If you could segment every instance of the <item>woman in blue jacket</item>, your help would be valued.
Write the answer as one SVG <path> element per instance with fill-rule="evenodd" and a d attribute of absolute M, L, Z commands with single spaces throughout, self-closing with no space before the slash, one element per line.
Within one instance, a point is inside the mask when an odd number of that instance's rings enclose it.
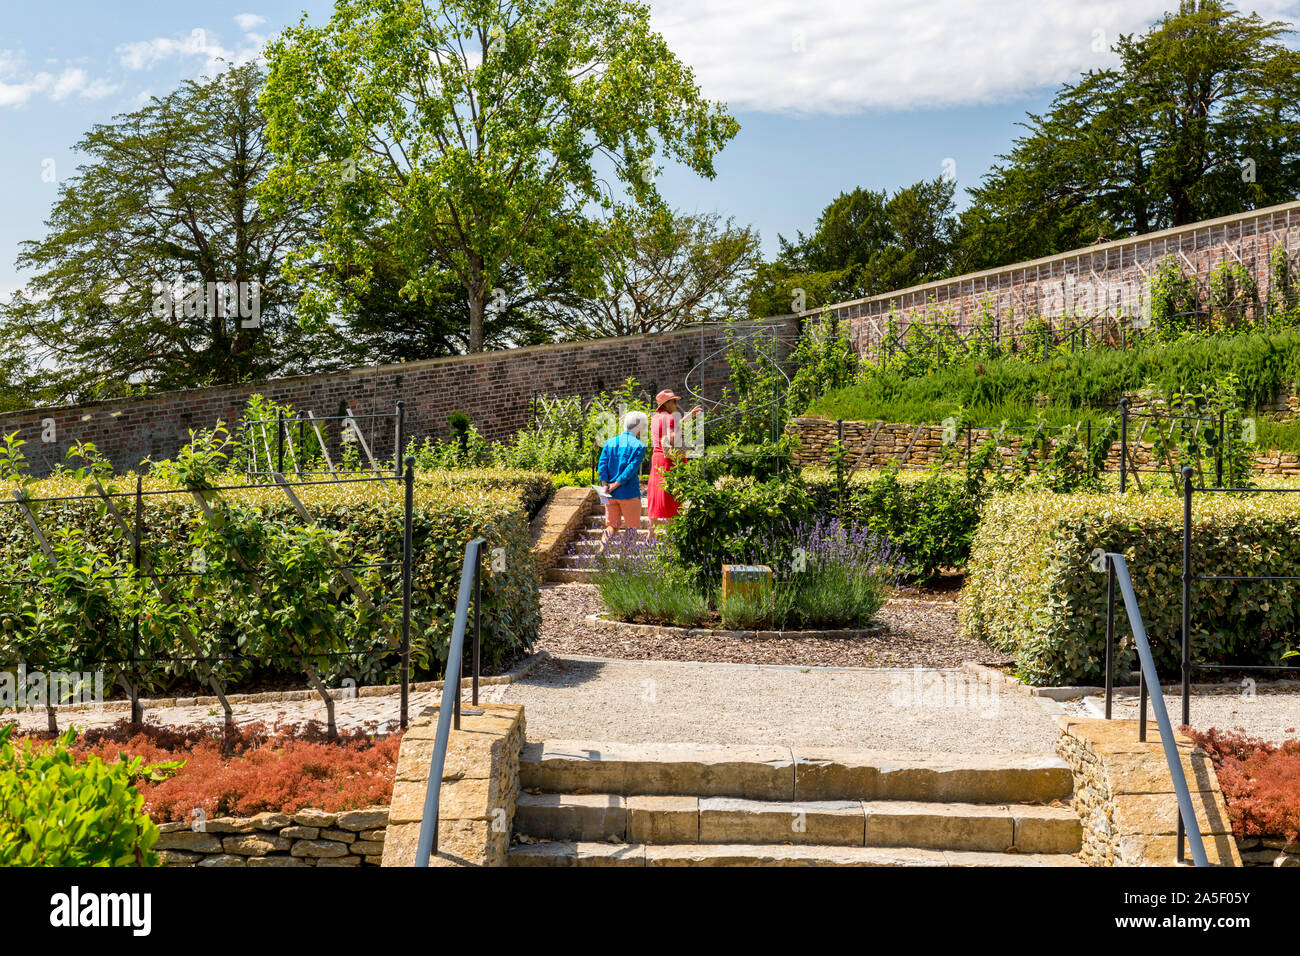
<path fill-rule="evenodd" d="M 600 453 L 598 470 L 602 487 L 606 495 L 606 517 L 607 531 L 611 535 L 619 530 L 620 522 L 629 530 L 640 528 L 641 510 L 640 470 L 646 447 L 642 439 L 647 429 L 647 415 L 639 412 L 629 412 L 624 419 L 624 430 L 620 435 L 605 442 Z"/>

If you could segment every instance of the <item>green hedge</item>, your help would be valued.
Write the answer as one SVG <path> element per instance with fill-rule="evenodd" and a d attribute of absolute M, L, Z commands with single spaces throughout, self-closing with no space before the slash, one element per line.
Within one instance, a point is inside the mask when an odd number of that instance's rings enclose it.
<path fill-rule="evenodd" d="M 263 488 L 217 493 L 212 501 L 227 526 L 227 538 L 217 539 L 190 494 L 145 497 L 146 556 L 168 579 L 176 601 L 164 602 L 150 584 L 112 580 L 129 568 L 130 544 L 94 500 L 34 503 L 41 527 L 60 555 L 57 574 L 51 574 L 21 513 L 14 505 L 0 506 L 0 578 L 42 577 L 42 584 L 0 586 L 0 667 L 13 667 L 21 654 L 30 668 L 93 670 L 81 662 L 123 655 L 130 642 L 130 615 L 142 611 L 141 655 L 173 659 L 194 656 L 180 640 L 179 620 L 199 633 L 205 656 L 241 652 L 253 660 L 217 665 L 217 675 L 237 688 L 242 680 L 267 678 L 277 671 L 301 678 L 299 648 L 330 684 L 349 676 L 361 684 L 395 680 L 400 616 L 400 565 L 403 518 L 401 482 L 305 486 L 297 491 L 319 531 L 308 531 L 279 489 Z M 526 518 L 517 488 L 453 487 L 445 480 L 420 478 L 415 489 L 412 646 L 414 671 L 421 678 L 440 676 L 450 638 L 465 543 L 481 534 L 503 559 L 484 578 L 483 667 L 491 671 L 530 649 L 540 623 L 539 591 Z M 325 542 L 352 564 L 394 564 L 354 572 L 380 609 L 368 612 L 331 569 Z M 197 678 L 196 664 L 181 662 L 150 669 L 153 689 Z M 32 497 L 81 494 L 80 484 L 66 478 L 34 483 L 27 490 Z M 236 572 L 223 542 L 236 541 L 252 557 L 253 575 Z M 119 499 L 119 507 L 130 522 L 133 502 Z M 375 652 L 364 658 L 348 658 L 345 652 Z M 179 575 L 203 567 L 203 578 Z M 163 487 L 146 478 L 145 489 Z"/>
<path fill-rule="evenodd" d="M 509 468 L 473 468 L 469 469 L 441 469 L 425 472 L 417 471 L 417 480 L 434 488 L 458 491 L 475 491 L 508 490 L 517 495 L 523 510 L 530 517 L 534 516 L 550 496 L 556 486 L 549 472 Z"/>
<path fill-rule="evenodd" d="M 143 810 L 144 801 L 133 782 L 156 768 L 145 767 L 141 758 L 106 763 L 96 755 L 77 760 L 68 749 L 72 742 L 71 733 L 52 743 L 14 745 L 9 739 L 13 726 L 0 727 L 0 866 L 153 866 L 158 862 L 153 848 L 160 832 Z"/>
<path fill-rule="evenodd" d="M 997 495 L 988 502 L 972 548 L 962 606 L 964 633 L 1016 656 L 1022 677 L 1038 686 L 1102 682 L 1104 661 L 1106 576 L 1090 568 L 1090 553 L 1096 547 L 1125 555 L 1159 672 L 1173 679 L 1179 674 L 1181 601 L 1182 498 L 1166 495 L 1028 493 Z M 1207 494 L 1195 499 L 1192 543 L 1193 573 L 1228 575 L 1300 575 L 1300 500 L 1280 494 L 1237 495 Z M 1192 644 L 1194 661 L 1224 664 L 1279 664 L 1300 622 L 1300 582 L 1213 582 L 1192 583 Z M 1126 639 L 1117 655 L 1117 673 L 1127 674 L 1136 668 L 1136 653 Z M 1122 609 L 1117 611 L 1119 634 L 1129 634 Z"/>
<path fill-rule="evenodd" d="M 906 576 L 920 580 L 932 578 L 941 568 L 964 568 L 969 555 L 972 537 L 979 522 L 980 499 L 968 491 L 964 473 L 888 469 L 883 471 L 854 473 L 846 479 L 843 499 L 844 521 L 864 523 L 876 534 L 891 539 L 903 552 Z M 834 471 L 820 468 L 803 469 L 804 482 L 819 513 L 839 515 L 840 499 Z"/>

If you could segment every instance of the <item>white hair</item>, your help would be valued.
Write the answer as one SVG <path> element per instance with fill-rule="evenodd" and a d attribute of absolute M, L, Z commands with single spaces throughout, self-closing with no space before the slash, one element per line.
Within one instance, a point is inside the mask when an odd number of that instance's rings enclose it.
<path fill-rule="evenodd" d="M 625 431 L 633 431 L 639 437 L 644 435 L 648 425 L 647 415 L 642 412 L 635 411 L 627 413 L 623 422 Z"/>

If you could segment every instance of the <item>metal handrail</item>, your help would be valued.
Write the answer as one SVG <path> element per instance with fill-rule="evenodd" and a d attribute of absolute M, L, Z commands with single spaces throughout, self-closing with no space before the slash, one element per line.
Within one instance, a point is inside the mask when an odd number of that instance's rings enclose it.
<path fill-rule="evenodd" d="M 1178 845 L 1178 861 L 1183 862 L 1183 835 L 1185 831 L 1196 867 L 1208 867 L 1209 863 L 1191 800 L 1189 788 L 1179 757 L 1155 664 L 1124 556 L 1118 553 L 1104 552 L 1098 555 L 1102 566 L 1098 569 L 1108 572 L 1108 591 L 1113 598 L 1113 582 L 1118 581 L 1140 661 L 1140 671 L 1143 678 L 1143 687 L 1149 687 L 1164 754 L 1176 792 L 1180 822 Z M 1109 693 L 1112 679 L 1113 649 L 1113 619 L 1108 611 L 1106 669 L 1107 695 L 1107 718 L 1110 718 Z M 1142 732 L 1139 739 L 1145 740 L 1145 694 L 1141 701 Z"/>
<path fill-rule="evenodd" d="M 487 540 L 479 536 L 466 544 L 453 629 L 444 676 L 444 683 L 434 747 L 432 755 L 415 861 L 416 867 L 428 867 L 430 858 L 437 852 L 437 838 L 440 791 L 453 717 L 456 730 L 460 728 L 460 679 L 464 640 L 471 592 L 474 600 L 474 635 L 472 655 L 472 706 L 478 706 L 478 694 L 481 634 L 481 576 L 482 552 Z"/>

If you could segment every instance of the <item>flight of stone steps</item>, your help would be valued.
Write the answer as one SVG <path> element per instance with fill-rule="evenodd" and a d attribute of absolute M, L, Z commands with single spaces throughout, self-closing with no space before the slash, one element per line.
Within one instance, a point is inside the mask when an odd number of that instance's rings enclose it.
<path fill-rule="evenodd" d="M 756 865 L 869 866 L 1080 866 L 1081 823 L 1071 805 L 1072 773 L 1061 759 L 1048 756 L 907 755 L 836 750 L 792 751 L 788 748 L 683 744 L 629 745 L 568 741 L 526 743 L 521 759 L 521 782 L 509 859 L 511 866 L 739 866 Z"/>
<path fill-rule="evenodd" d="M 605 526 L 605 509 L 597 502 L 591 509 L 567 551 L 556 564 L 546 571 L 546 580 L 552 582 L 590 582 L 592 578 L 591 562 L 593 556 L 600 548 Z M 636 534 L 643 536 L 649 535 L 648 506 L 644 486 L 641 502 L 641 522 Z"/>

